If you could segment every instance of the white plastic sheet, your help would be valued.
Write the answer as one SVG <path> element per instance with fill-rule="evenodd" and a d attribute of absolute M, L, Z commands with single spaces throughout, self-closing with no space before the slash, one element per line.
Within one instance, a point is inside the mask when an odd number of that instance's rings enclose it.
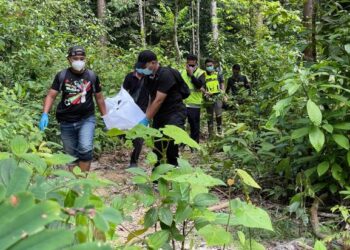
<path fill-rule="evenodd" d="M 122 87 L 120 91 L 116 96 L 112 97 L 106 98 L 105 103 L 106 103 L 107 113 L 103 118 L 106 125 L 107 129 L 117 128 L 121 130 L 127 130 L 132 128 L 138 124 L 145 116 L 145 113 L 141 110 L 127 91 Z"/>

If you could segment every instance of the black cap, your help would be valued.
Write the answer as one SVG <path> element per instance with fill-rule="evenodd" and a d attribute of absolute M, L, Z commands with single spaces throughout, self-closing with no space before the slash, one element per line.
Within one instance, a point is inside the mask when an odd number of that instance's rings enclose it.
<path fill-rule="evenodd" d="M 140 53 L 138 57 L 138 62 L 136 62 L 141 64 L 138 64 L 143 66 L 141 67 L 144 67 L 146 63 L 153 61 L 156 61 L 157 59 L 157 57 L 155 53 L 149 50 L 145 50 L 141 52 Z"/>
<path fill-rule="evenodd" d="M 134 66 L 135 69 L 140 69 L 144 67 L 144 64 L 140 62 L 136 62 Z"/>
<path fill-rule="evenodd" d="M 68 51 L 68 56 L 77 56 L 75 55 L 85 56 L 85 51 L 84 47 L 80 46 L 72 46 L 74 47 L 70 47 Z"/>

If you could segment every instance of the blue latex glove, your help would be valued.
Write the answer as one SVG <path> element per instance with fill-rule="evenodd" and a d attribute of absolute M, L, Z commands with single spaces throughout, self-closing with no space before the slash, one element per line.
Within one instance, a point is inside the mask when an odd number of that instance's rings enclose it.
<path fill-rule="evenodd" d="M 143 125 L 147 127 L 148 126 L 150 122 L 147 118 L 146 116 L 144 119 L 139 122 L 139 124 Z"/>
<path fill-rule="evenodd" d="M 39 125 L 39 129 L 42 131 L 44 131 L 44 129 L 48 126 L 49 120 L 48 115 L 47 113 L 43 113 L 41 117 Z"/>

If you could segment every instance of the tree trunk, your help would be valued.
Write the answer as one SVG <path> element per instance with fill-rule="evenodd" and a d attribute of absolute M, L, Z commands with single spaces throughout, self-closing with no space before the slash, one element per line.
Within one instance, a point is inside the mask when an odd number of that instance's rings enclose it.
<path fill-rule="evenodd" d="M 174 43 L 176 51 L 176 59 L 178 63 L 179 63 L 181 59 L 180 56 L 180 51 L 178 41 L 178 10 L 179 12 L 178 0 L 175 0 L 175 5 L 174 22 Z"/>
<path fill-rule="evenodd" d="M 213 40 L 216 46 L 218 43 L 218 39 L 219 35 L 218 26 L 217 9 L 217 4 L 216 0 L 212 0 L 211 3 L 211 18 L 212 28 Z"/>
<path fill-rule="evenodd" d="M 97 0 L 97 17 L 102 21 L 103 25 L 105 21 L 106 5 L 106 4 L 105 0 Z M 105 35 L 102 35 L 100 38 L 100 40 L 102 44 L 106 44 L 107 43 L 107 39 Z"/>
<path fill-rule="evenodd" d="M 146 45 L 146 35 L 145 30 L 144 17 L 143 0 L 138 0 L 138 8 L 140 23 L 140 27 L 141 43 L 142 47 L 145 47 Z"/>
<path fill-rule="evenodd" d="M 191 50 L 190 50 L 192 54 L 196 54 L 196 38 L 195 21 L 195 4 L 194 0 L 192 0 L 191 3 L 191 19 L 192 33 L 192 37 Z"/>
<path fill-rule="evenodd" d="M 197 34 L 196 32 L 197 37 L 196 42 L 197 46 L 197 50 L 198 64 L 200 65 L 201 56 L 200 39 L 200 0 L 197 0 L 197 21 L 196 19 L 197 23 L 196 25 L 197 27 Z"/>
<path fill-rule="evenodd" d="M 303 10 L 304 18 L 304 25 L 308 32 L 309 33 L 308 38 L 308 45 L 304 51 L 304 60 L 309 61 L 316 61 L 316 9 L 316 4 L 315 0 L 306 0 L 304 4 L 304 12 Z"/>

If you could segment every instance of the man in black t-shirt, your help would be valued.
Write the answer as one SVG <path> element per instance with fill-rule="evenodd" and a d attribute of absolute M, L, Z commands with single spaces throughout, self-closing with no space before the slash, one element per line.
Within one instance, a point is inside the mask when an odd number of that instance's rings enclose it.
<path fill-rule="evenodd" d="M 52 85 L 45 99 L 42 116 L 39 125 L 40 130 L 44 130 L 48 125 L 49 119 L 48 114 L 59 92 L 62 91 L 62 98 L 56 109 L 56 118 L 60 124 L 61 136 L 65 153 L 77 158 L 77 162 L 82 171 L 89 171 L 93 155 L 93 141 L 95 125 L 95 106 L 93 100 L 94 96 L 99 109 L 102 115 L 106 115 L 106 108 L 99 79 L 91 70 L 85 69 L 85 51 L 83 47 L 79 46 L 74 46 L 69 49 L 67 58 L 71 67 L 60 72 L 56 75 Z"/>
<path fill-rule="evenodd" d="M 240 66 L 239 64 L 235 64 L 232 68 L 232 76 L 228 78 L 226 90 L 226 93 L 229 94 L 236 95 L 240 87 L 243 87 L 248 90 L 250 94 L 250 86 L 249 84 L 246 76 L 240 74 Z"/>
<path fill-rule="evenodd" d="M 149 102 L 149 95 L 148 91 L 144 88 L 144 76 L 142 72 L 142 64 L 136 62 L 134 71 L 127 74 L 124 80 L 123 84 L 123 88 L 128 91 L 133 98 L 136 104 L 140 107 L 143 112 L 146 112 Z M 137 167 L 137 163 L 142 149 L 143 142 L 143 138 L 138 138 L 133 140 L 134 149 L 131 155 L 130 163 L 129 167 Z"/>
<path fill-rule="evenodd" d="M 165 127 L 167 125 L 174 125 L 184 129 L 184 127 L 186 116 L 186 107 L 183 101 L 182 95 L 180 90 L 180 86 L 177 81 L 174 74 L 170 68 L 161 67 L 158 62 L 155 54 L 151 51 L 146 50 L 140 53 L 138 59 L 139 63 L 143 64 L 143 73 L 145 76 L 145 87 L 149 92 L 151 100 L 146 112 L 146 116 L 140 123 L 147 126 L 153 118 L 153 127 L 157 129 Z M 157 154 L 158 160 L 157 166 L 163 161 L 161 152 L 166 148 L 167 150 L 166 155 L 167 159 L 166 160 L 168 164 L 177 165 L 178 149 L 178 145 L 175 145 L 174 141 L 170 140 L 169 142 L 156 142 L 154 152 Z"/>

